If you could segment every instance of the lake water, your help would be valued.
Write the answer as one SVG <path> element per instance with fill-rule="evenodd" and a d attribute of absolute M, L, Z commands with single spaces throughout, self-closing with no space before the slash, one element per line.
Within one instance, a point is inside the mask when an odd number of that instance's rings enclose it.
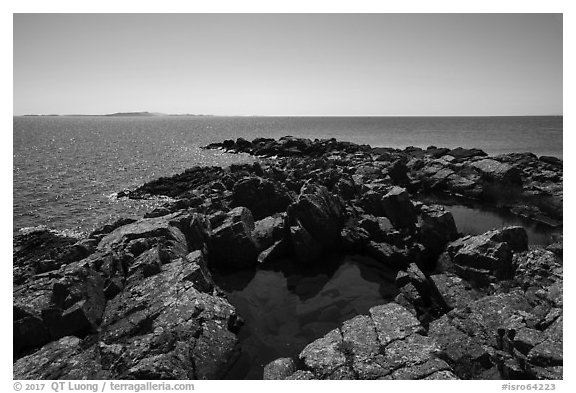
<path fill-rule="evenodd" d="M 147 201 L 119 201 L 112 197 L 115 192 L 127 188 L 133 188 L 156 177 L 173 175 L 195 165 L 224 165 L 251 160 L 247 156 L 200 150 L 200 146 L 230 138 L 280 137 L 286 135 L 313 138 L 333 138 L 378 146 L 402 147 L 411 146 L 478 147 L 491 154 L 525 151 L 562 157 L 562 117 L 377 117 L 373 118 L 271 117 L 204 117 L 182 116 L 142 117 L 67 117 L 14 117 L 13 122 L 13 230 L 43 224 L 58 230 L 88 231 L 121 215 L 138 215 L 150 209 L 155 203 Z"/>

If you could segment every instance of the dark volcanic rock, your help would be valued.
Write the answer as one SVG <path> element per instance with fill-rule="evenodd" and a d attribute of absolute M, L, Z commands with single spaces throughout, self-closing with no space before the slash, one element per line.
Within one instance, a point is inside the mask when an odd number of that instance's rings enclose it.
<path fill-rule="evenodd" d="M 276 214 L 276 215 L 267 217 L 255 222 L 252 234 L 255 240 L 263 250 L 268 248 L 278 241 L 285 238 L 287 235 L 286 220 L 286 214 Z"/>
<path fill-rule="evenodd" d="M 163 217 L 142 219 L 130 224 L 119 227 L 104 237 L 103 237 L 98 246 L 98 250 L 102 252 L 111 251 L 119 252 L 129 246 L 130 242 L 139 239 L 144 239 L 150 245 L 155 243 L 160 245 L 169 255 L 169 260 L 186 255 L 188 248 L 186 236 L 183 234 L 189 232 L 191 215 L 186 213 L 177 212 Z M 146 247 L 144 245 L 142 252 Z"/>
<path fill-rule="evenodd" d="M 366 253 L 376 260 L 394 269 L 405 269 L 408 265 L 411 259 L 406 250 L 402 250 L 386 243 L 382 243 L 370 242 L 366 248 Z"/>
<path fill-rule="evenodd" d="M 46 274 L 22 286 L 14 288 L 13 327 L 14 356 L 18 357 L 26 350 L 30 350 L 47 342 L 69 335 L 76 335 L 82 337 L 95 331 L 100 322 L 106 302 L 104 294 L 104 280 L 92 269 L 77 262 L 61 268 L 58 272 Z"/>
<path fill-rule="evenodd" d="M 436 357 L 438 348 L 434 340 L 421 334 L 425 332 L 417 319 L 404 308 L 395 303 L 390 303 L 371 308 L 369 316 L 361 315 L 345 322 L 340 329 L 334 329 L 323 337 L 309 344 L 299 355 L 300 368 L 289 377 L 280 376 L 286 379 L 409 379 L 440 378 L 457 379 L 446 362 Z M 286 359 L 279 359 L 269 364 L 266 369 L 276 369 L 279 363 L 290 365 L 294 364 Z"/>
<path fill-rule="evenodd" d="M 300 359 L 306 367 L 314 371 L 314 374 L 320 377 L 327 377 L 346 364 L 346 356 L 340 350 L 342 343 L 342 336 L 339 330 L 335 329 L 328 333 L 322 338 L 317 340 L 306 346 L 299 356 Z"/>
<path fill-rule="evenodd" d="M 164 266 L 161 273 L 129 285 L 117 296 L 109 302 L 104 315 L 102 341 L 104 347 L 110 350 L 113 361 L 110 365 L 113 372 L 124 379 L 153 379 L 157 378 L 182 379 L 209 379 L 221 377 L 235 353 L 237 340 L 234 334 L 228 329 L 235 324 L 236 316 L 234 308 L 224 299 L 201 290 L 210 290 L 211 285 L 206 287 L 206 271 L 202 271 L 204 264 L 200 252 L 195 253 Z"/>
<path fill-rule="evenodd" d="M 255 219 L 258 220 L 275 213 L 284 212 L 290 203 L 292 203 L 292 199 L 288 191 L 282 184 L 257 177 L 246 178 L 234 184 L 231 207 L 243 206 L 249 208 Z"/>
<path fill-rule="evenodd" d="M 72 261 L 69 256 L 72 252 L 73 245 L 78 242 L 78 238 L 66 236 L 50 230 L 42 228 L 38 228 L 25 231 L 15 236 L 13 242 L 13 276 L 14 284 L 19 285 L 34 275 L 57 269 L 62 265 Z"/>
<path fill-rule="evenodd" d="M 405 186 L 410 182 L 410 178 L 408 176 L 408 168 L 403 160 L 397 160 L 389 167 L 389 175 L 393 183 L 401 186 Z"/>
<path fill-rule="evenodd" d="M 299 225 L 290 227 L 291 248 L 296 259 L 301 262 L 312 262 L 318 259 L 324 251 L 322 246 L 318 241 L 314 239 L 306 229 Z"/>
<path fill-rule="evenodd" d="M 452 365 L 457 375 L 467 379 L 473 378 L 485 370 L 490 368 L 497 360 L 493 355 L 494 350 L 489 347 L 498 349 L 498 329 L 504 326 L 516 317 L 530 310 L 530 306 L 521 292 L 516 291 L 508 294 L 503 294 L 484 297 L 471 303 L 463 309 L 457 309 L 430 324 L 429 335 L 437 341 L 442 351 L 442 358 Z"/>
<path fill-rule="evenodd" d="M 211 269 L 231 270 L 278 267 L 271 262 L 319 264 L 339 259 L 337 253 L 365 254 L 362 276 L 375 282 L 392 302 L 371 308 L 366 315 L 357 315 L 305 347 L 296 358 L 280 358 L 264 368 L 265 379 L 557 379 L 563 377 L 563 283 L 562 238 L 547 248 L 530 246 L 523 227 L 506 227 L 475 236 L 460 237 L 449 210 L 415 201 L 430 192 L 455 198 L 472 198 L 501 207 L 538 222 L 561 226 L 563 205 L 562 160 L 520 152 L 489 157 L 482 150 L 409 147 L 405 149 L 375 148 L 344 142 L 286 137 L 277 140 L 266 138 L 230 140 L 208 146 L 265 157 L 252 164 L 236 164 L 226 168 L 196 167 L 172 177 L 159 179 L 118 195 L 139 198 L 168 195 L 171 199 L 139 220 L 125 219 L 106 225 L 84 238 L 71 238 L 46 230 L 28 232 L 14 238 L 13 338 L 15 379 L 223 379 L 240 358 L 238 335 L 242 320 L 212 279 Z M 289 277 L 289 286 L 299 286 L 297 275 Z M 309 269 L 294 264 L 289 269 Z"/>
<path fill-rule="evenodd" d="M 129 283 L 121 293 L 108 302 L 103 317 L 100 334 L 82 341 L 76 337 L 64 337 L 17 361 L 14 366 L 14 376 L 20 379 L 58 378 L 73 379 L 205 379 L 221 378 L 236 354 L 238 320 L 233 307 L 223 298 L 212 295 L 213 283 L 200 252 L 196 252 L 163 266 L 158 274 Z M 70 328 L 69 323 L 62 328 Z"/>
<path fill-rule="evenodd" d="M 452 243 L 448 247 L 448 251 L 451 255 L 453 260 L 456 273 L 465 279 L 481 286 L 486 285 L 493 281 L 512 278 L 514 271 L 514 267 L 512 263 L 513 252 L 527 249 L 527 236 L 525 230 L 520 227 L 509 227 L 498 230 L 490 231 L 481 235 L 460 239 Z"/>
<path fill-rule="evenodd" d="M 393 187 L 382 199 L 382 204 L 385 215 L 390 219 L 395 228 L 411 230 L 415 227 L 417 220 L 416 214 L 414 206 L 410 200 L 407 191 L 399 187 Z"/>
<path fill-rule="evenodd" d="M 419 241 L 425 248 L 425 256 L 422 257 L 427 259 L 425 263 L 428 270 L 432 270 L 440 254 L 444 251 L 446 244 L 456 239 L 458 236 L 457 229 L 452 214 L 439 206 L 428 206 L 424 205 L 420 207 L 420 214 L 421 220 L 418 237 Z"/>
<path fill-rule="evenodd" d="M 265 366 L 264 371 L 263 380 L 282 380 L 292 375 L 296 372 L 296 367 L 293 359 L 289 358 L 279 358 Z"/>
<path fill-rule="evenodd" d="M 340 237 L 340 232 L 343 225 L 343 206 L 341 200 L 332 194 L 325 187 L 306 184 L 302 189 L 297 201 L 288 208 L 288 219 L 290 223 L 291 238 L 297 254 L 306 247 L 311 247 L 310 252 L 314 255 L 324 251 L 330 250 L 337 245 Z M 318 248 L 319 252 L 312 252 Z"/>
<path fill-rule="evenodd" d="M 466 282 L 459 277 L 448 273 L 449 274 L 439 274 L 430 276 L 433 286 L 444 303 L 444 304 L 448 309 L 459 308 L 464 308 L 473 301 L 483 296 L 483 294 L 477 291 Z"/>
<path fill-rule="evenodd" d="M 254 229 L 254 221 L 250 210 L 244 207 L 238 207 L 229 212 L 224 222 L 213 230 L 210 237 L 209 262 L 217 266 L 224 266 L 240 268 L 244 268 L 252 266 L 256 264 L 258 255 L 260 252 L 260 246 L 257 242 L 252 233 Z"/>
<path fill-rule="evenodd" d="M 98 360 L 98 354 L 95 347 L 86 350 L 82 347 L 80 338 L 69 336 L 49 344 L 33 354 L 24 357 L 15 362 L 13 368 L 13 373 L 14 379 L 21 380 L 49 380 L 66 379 L 70 380 L 81 379 L 88 379 L 93 380 L 113 378 L 112 374 L 103 369 Z"/>
<path fill-rule="evenodd" d="M 466 149 L 459 147 L 449 151 L 447 154 L 457 159 L 464 160 L 462 159 L 467 159 L 472 157 L 487 156 L 487 153 L 479 149 Z"/>
<path fill-rule="evenodd" d="M 218 167 L 199 167 L 197 166 L 187 170 L 180 174 L 170 177 L 162 177 L 145 184 L 135 190 L 125 193 L 129 198 L 136 199 L 141 199 L 150 196 L 166 196 L 174 198 L 179 197 L 192 190 L 209 184 L 222 178 L 224 172 L 222 168 Z"/>
<path fill-rule="evenodd" d="M 482 159 L 471 163 L 470 165 L 480 171 L 482 175 L 493 181 L 503 184 L 512 185 L 521 185 L 522 183 L 520 172 L 517 168 L 511 165 L 491 159 Z"/>

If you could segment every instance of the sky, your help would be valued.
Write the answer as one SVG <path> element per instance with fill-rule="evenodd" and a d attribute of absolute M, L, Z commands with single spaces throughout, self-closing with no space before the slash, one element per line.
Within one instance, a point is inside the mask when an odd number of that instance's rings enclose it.
<path fill-rule="evenodd" d="M 225 115 L 335 116 L 377 116 L 562 115 L 562 14 L 14 14 L 13 50 L 14 114 L 99 114 L 136 111 Z"/>

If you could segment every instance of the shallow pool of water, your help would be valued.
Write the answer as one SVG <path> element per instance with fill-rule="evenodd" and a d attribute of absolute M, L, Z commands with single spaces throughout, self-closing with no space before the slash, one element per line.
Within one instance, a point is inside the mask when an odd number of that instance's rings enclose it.
<path fill-rule="evenodd" d="M 513 214 L 500 211 L 493 211 L 465 206 L 459 205 L 453 205 L 444 207 L 448 210 L 451 211 L 458 229 L 461 233 L 473 235 L 481 234 L 489 230 L 512 225 L 520 225 L 524 227 L 528 235 L 528 241 L 530 245 L 541 245 L 545 246 L 552 243 L 552 235 L 558 233 L 562 233 L 562 228 L 551 228 L 545 225 L 536 223 L 526 219 L 513 215 Z"/>
<path fill-rule="evenodd" d="M 537 246 L 546 246 L 554 242 L 552 237 L 557 234 L 562 234 L 562 227 L 553 227 L 518 216 L 503 208 L 489 206 L 471 201 L 462 201 L 449 197 L 427 196 L 419 198 L 423 203 L 440 205 L 452 213 L 457 228 L 460 233 L 467 235 L 478 235 L 493 229 L 516 225 L 524 227 L 527 233 L 529 245 Z"/>
<path fill-rule="evenodd" d="M 367 314 L 372 306 L 385 303 L 394 298 L 397 292 L 394 282 L 395 272 L 387 269 L 370 258 L 362 256 L 345 256 L 326 260 L 323 266 L 311 269 L 295 265 L 293 261 L 285 261 L 266 269 L 229 273 L 215 273 L 215 281 L 226 293 L 228 298 L 245 322 L 239 334 L 242 350 L 240 357 L 227 377 L 231 379 L 261 379 L 264 366 L 271 361 L 281 357 L 295 357 L 310 342 L 321 337 L 345 321 L 359 314 Z"/>

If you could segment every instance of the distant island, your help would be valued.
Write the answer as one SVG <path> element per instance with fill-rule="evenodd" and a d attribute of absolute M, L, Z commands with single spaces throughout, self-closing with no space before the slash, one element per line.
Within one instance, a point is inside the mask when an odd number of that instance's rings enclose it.
<path fill-rule="evenodd" d="M 157 112 L 152 112 L 143 111 L 139 112 L 119 112 L 107 114 L 69 114 L 65 115 L 53 114 L 26 114 L 21 117 L 61 117 L 67 116 L 90 117 L 144 117 L 167 116 L 213 116 L 215 115 L 197 114 L 168 114 Z"/>
<path fill-rule="evenodd" d="M 164 116 L 166 115 L 161 113 L 155 112 L 150 112 L 145 111 L 141 112 L 118 112 L 104 115 L 102 116 L 113 117 L 130 117 L 141 116 L 145 117 L 156 116 Z"/>

